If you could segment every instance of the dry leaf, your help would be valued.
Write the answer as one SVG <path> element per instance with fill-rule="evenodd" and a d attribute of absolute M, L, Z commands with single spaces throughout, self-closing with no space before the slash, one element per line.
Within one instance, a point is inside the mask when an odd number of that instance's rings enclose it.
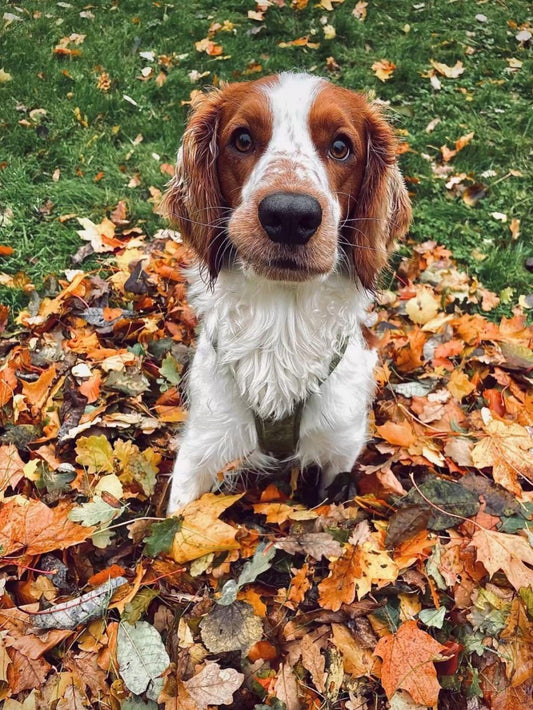
<path fill-rule="evenodd" d="M 380 677 L 380 662 L 372 653 L 370 649 L 363 647 L 357 639 L 357 635 L 353 633 L 344 625 L 332 623 L 333 638 L 333 642 L 342 655 L 344 668 L 346 673 L 356 678 L 365 677 L 371 675 Z"/>
<path fill-rule="evenodd" d="M 244 680 L 244 675 L 231 668 L 221 668 L 217 663 L 208 662 L 201 671 L 190 679 L 183 682 L 190 696 L 194 700 L 201 710 L 207 710 L 208 706 L 230 705 L 233 701 L 233 695 L 237 689 L 241 686 Z"/>
<path fill-rule="evenodd" d="M 383 82 L 391 79 L 395 69 L 396 69 L 396 65 L 388 60 L 383 59 L 373 63 L 372 67 L 371 67 L 375 75 Z"/>
<path fill-rule="evenodd" d="M 476 550 L 477 559 L 484 565 L 491 577 L 499 570 L 503 571 L 514 588 L 518 591 L 523 587 L 533 587 L 533 569 L 527 565 L 533 565 L 533 548 L 525 538 L 515 535 L 477 528 L 472 539 L 472 544 Z"/>
<path fill-rule="evenodd" d="M 464 73 L 464 69 L 462 61 L 458 60 L 453 67 L 447 65 L 436 61 L 432 59 L 430 61 L 431 64 L 438 73 L 447 78 L 457 78 Z"/>
<path fill-rule="evenodd" d="M 519 476 L 523 475 L 526 480 L 531 478 L 533 474 L 533 439 L 525 428 L 514 422 L 496 419 L 492 419 L 483 427 L 487 436 L 477 443 L 471 453 L 473 465 L 480 469 L 492 467 L 494 480 L 505 488 L 518 496 L 523 492 L 519 482 Z"/>
<path fill-rule="evenodd" d="M 60 502 L 55 508 L 49 508 L 43 502 L 16 497 L 3 504 L 0 510 L 0 544 L 3 556 L 9 555 L 15 552 L 22 552 L 28 555 L 38 555 L 55 550 L 61 550 L 81 542 L 90 537 L 94 529 L 90 527 L 84 527 L 68 520 L 68 514 L 73 506 L 65 501 Z"/>
<path fill-rule="evenodd" d="M 235 549 L 239 549 L 240 545 L 235 538 L 238 529 L 218 520 L 221 513 L 242 497 L 242 494 L 227 496 L 216 495 L 212 493 L 207 493 L 197 500 L 190 503 L 179 511 L 179 516 L 182 520 L 181 529 L 176 535 L 172 547 L 171 554 L 175 561 L 179 563 L 191 561 L 211 552 L 218 552 Z"/>
<path fill-rule="evenodd" d="M 367 12 L 368 2 L 362 0 L 358 0 L 351 14 L 357 19 L 362 22 L 366 19 Z"/>

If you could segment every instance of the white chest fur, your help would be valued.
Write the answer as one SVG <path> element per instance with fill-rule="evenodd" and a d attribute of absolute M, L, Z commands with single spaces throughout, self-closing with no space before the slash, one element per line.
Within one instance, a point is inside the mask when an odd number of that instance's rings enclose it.
<path fill-rule="evenodd" d="M 364 317 L 368 300 L 366 294 L 356 290 L 353 283 L 334 274 L 326 279 L 300 283 L 280 283 L 258 278 L 243 278 L 242 272 L 227 272 L 220 274 L 213 292 L 208 290 L 196 277 L 191 288 L 191 301 L 203 319 L 203 328 L 216 348 L 219 366 L 231 373 L 240 395 L 246 404 L 262 417 L 282 417 L 291 412 L 296 402 L 303 400 L 316 391 L 328 374 L 330 363 L 342 340 L 347 337 L 360 337 L 360 324 Z"/>

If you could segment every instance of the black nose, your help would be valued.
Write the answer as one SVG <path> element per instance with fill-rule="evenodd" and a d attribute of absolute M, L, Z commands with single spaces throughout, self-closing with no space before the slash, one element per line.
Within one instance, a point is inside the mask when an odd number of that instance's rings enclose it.
<path fill-rule="evenodd" d="M 322 221 L 322 210 L 319 201 L 310 195 L 294 193 L 278 192 L 269 195 L 260 202 L 258 209 L 258 214 L 260 222 L 268 236 L 273 242 L 290 245 L 302 245 L 308 242 Z"/>

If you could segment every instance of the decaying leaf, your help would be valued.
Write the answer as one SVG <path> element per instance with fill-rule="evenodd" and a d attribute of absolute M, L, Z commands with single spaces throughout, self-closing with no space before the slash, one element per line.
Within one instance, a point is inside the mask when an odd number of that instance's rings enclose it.
<path fill-rule="evenodd" d="M 218 606 L 203 619 L 200 625 L 202 640 L 207 648 L 214 653 L 220 653 L 239 650 L 244 653 L 262 637 L 263 629 L 261 619 L 255 615 L 251 605 L 241 601 L 237 601 L 227 606 Z"/>
<path fill-rule="evenodd" d="M 106 613 L 109 601 L 115 589 L 128 582 L 124 577 L 119 576 L 107 580 L 105 583 L 79 597 L 67 602 L 55 605 L 44 612 L 32 616 L 31 621 L 33 626 L 44 629 L 74 629 L 79 625 L 93 619 L 100 618 Z"/>

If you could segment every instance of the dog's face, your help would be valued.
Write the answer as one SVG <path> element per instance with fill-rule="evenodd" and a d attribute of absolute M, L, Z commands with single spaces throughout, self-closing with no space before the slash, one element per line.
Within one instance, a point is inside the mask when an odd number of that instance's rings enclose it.
<path fill-rule="evenodd" d="M 215 277 L 229 250 L 246 271 L 279 281 L 301 281 L 329 274 L 342 266 L 366 287 L 371 288 L 386 259 L 394 238 L 404 234 L 410 222 L 410 206 L 405 187 L 395 162 L 394 139 L 389 125 L 363 97 L 311 75 L 285 74 L 252 82 L 230 85 L 197 98 L 179 153 L 176 174 L 165 196 L 162 209 L 181 230 L 184 240 L 191 245 Z"/>

